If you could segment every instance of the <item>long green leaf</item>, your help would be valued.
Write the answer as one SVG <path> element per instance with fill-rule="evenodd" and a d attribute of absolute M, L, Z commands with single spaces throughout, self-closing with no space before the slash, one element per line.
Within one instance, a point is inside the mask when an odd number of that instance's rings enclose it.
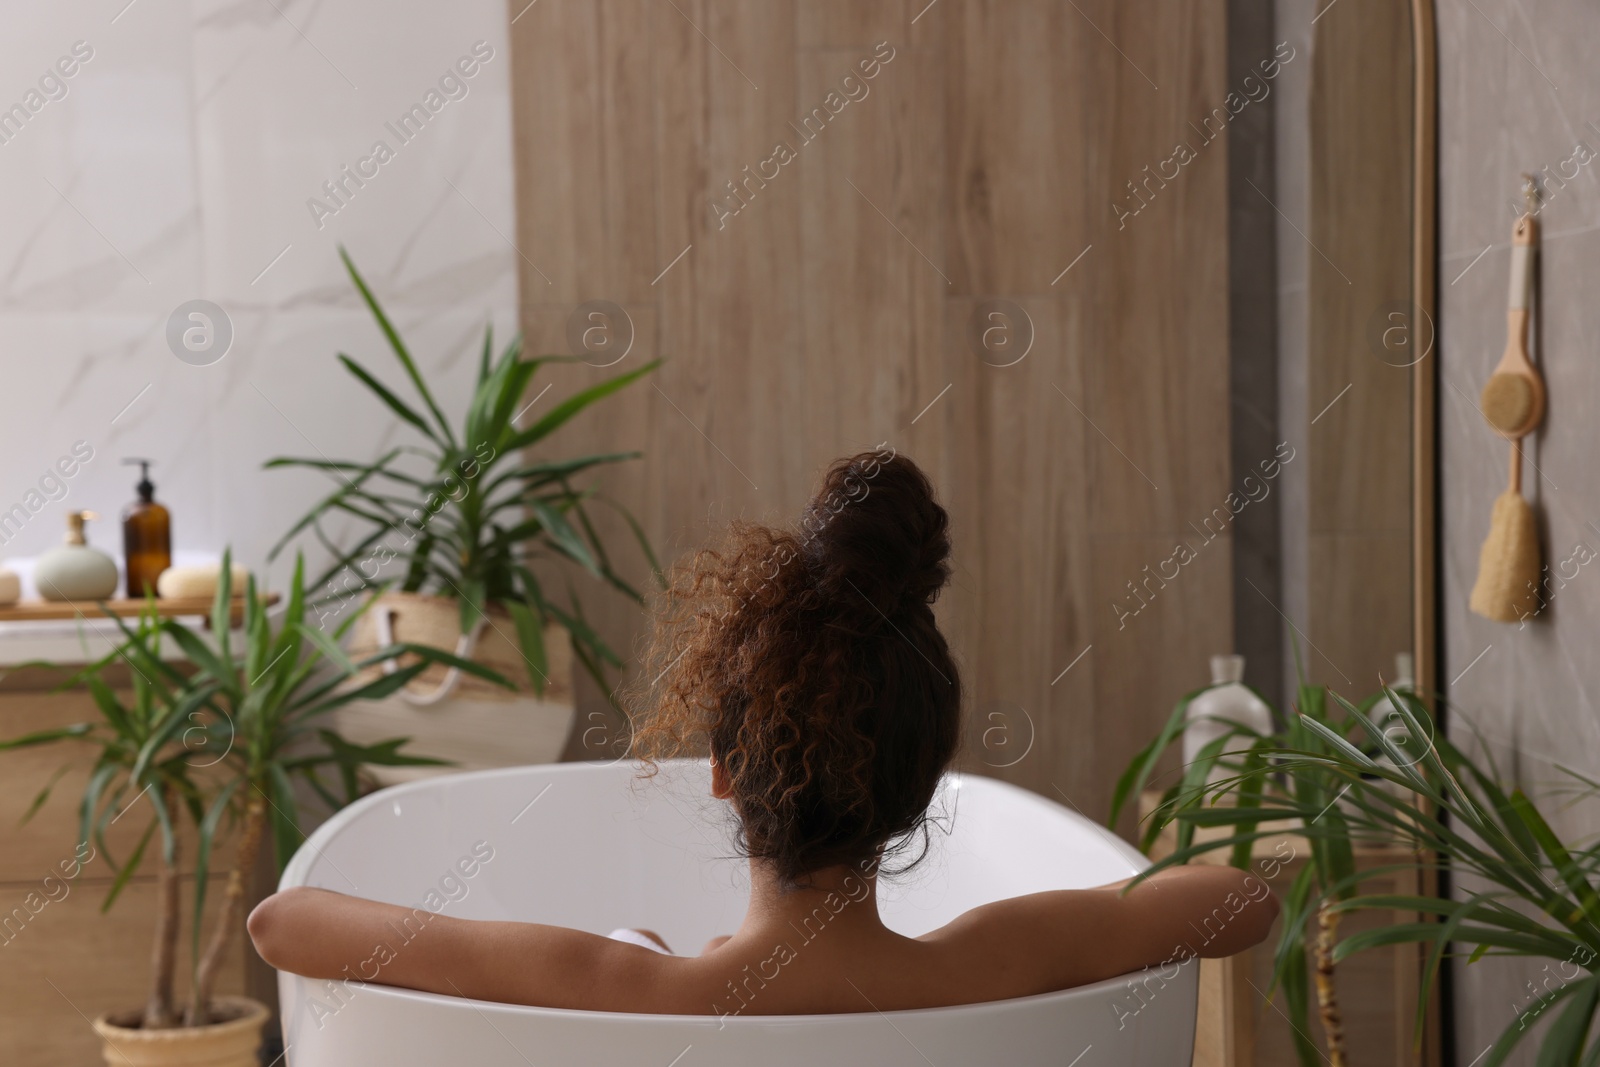
<path fill-rule="evenodd" d="M 572 395 L 527 429 L 510 435 L 501 446 L 502 452 L 519 450 L 540 441 L 593 403 L 618 391 L 656 369 L 662 361 L 653 360 L 633 371 L 615 376 Z"/>
<path fill-rule="evenodd" d="M 0 741 L 0 751 L 19 749 L 54 743 L 61 740 L 83 738 L 91 732 L 95 726 L 91 723 L 79 723 L 68 727 L 48 729 L 34 732 L 10 739 Z"/>
<path fill-rule="evenodd" d="M 138 869 L 146 849 L 157 828 L 157 821 L 152 818 L 128 859 L 117 872 L 100 907 L 101 914 L 108 912 L 128 882 Z"/>
<path fill-rule="evenodd" d="M 1171 744 L 1181 733 L 1186 723 L 1188 706 L 1194 698 L 1209 687 L 1201 687 L 1187 693 L 1179 700 L 1157 737 L 1139 753 L 1120 777 L 1114 789 L 1108 824 L 1114 827 L 1127 803 L 1142 794 L 1159 760 Z"/>
<path fill-rule="evenodd" d="M 397 415 L 436 442 L 442 443 L 423 418 L 412 409 L 358 362 L 344 353 L 339 353 L 337 357 L 347 370 L 359 380 Z"/>
<path fill-rule="evenodd" d="M 433 397 L 403 341 L 360 274 L 347 251 L 340 245 L 339 253 L 353 282 L 376 320 L 407 375 L 431 412 L 444 435 L 444 439 L 452 447 L 456 446 L 453 431 Z"/>
<path fill-rule="evenodd" d="M 538 613 L 537 605 L 527 601 L 508 600 L 503 604 L 511 616 L 517 633 L 520 652 L 527 666 L 530 683 L 536 695 L 542 697 L 548 678 L 548 663 L 542 633 L 542 620 Z"/>

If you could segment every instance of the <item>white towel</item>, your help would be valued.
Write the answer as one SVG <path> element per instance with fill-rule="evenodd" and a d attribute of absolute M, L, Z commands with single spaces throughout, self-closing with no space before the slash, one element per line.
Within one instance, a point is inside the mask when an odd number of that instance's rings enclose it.
<path fill-rule="evenodd" d="M 635 929 L 627 928 L 618 928 L 606 936 L 610 939 L 639 946 L 662 954 L 673 955 L 670 951 L 652 939 Z"/>

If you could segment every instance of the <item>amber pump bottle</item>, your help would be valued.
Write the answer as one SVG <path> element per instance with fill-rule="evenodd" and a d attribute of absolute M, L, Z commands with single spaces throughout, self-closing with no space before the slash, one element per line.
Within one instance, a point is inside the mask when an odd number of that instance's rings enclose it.
<path fill-rule="evenodd" d="M 153 499 L 154 487 L 148 477 L 149 459 L 123 459 L 124 464 L 138 464 L 141 468 L 141 479 L 136 487 L 138 499 L 125 508 L 122 515 L 127 594 L 128 598 L 141 598 L 155 594 L 158 575 L 171 565 L 170 518 L 168 510 Z"/>

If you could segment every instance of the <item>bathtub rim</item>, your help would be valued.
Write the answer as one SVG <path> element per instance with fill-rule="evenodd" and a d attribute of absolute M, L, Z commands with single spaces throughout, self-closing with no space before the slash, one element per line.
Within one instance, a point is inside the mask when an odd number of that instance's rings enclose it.
<path fill-rule="evenodd" d="M 621 766 L 623 761 L 581 761 L 484 769 L 415 780 L 381 788 L 342 808 L 309 834 L 287 864 L 277 884 L 278 890 L 304 885 L 311 866 L 320 858 L 321 846 L 350 829 L 350 824 L 371 808 L 419 792 L 427 792 L 443 783 L 513 777 L 535 771 L 541 774 L 559 775 L 608 770 Z M 1148 858 L 1109 829 L 1094 822 L 1077 810 L 1040 794 L 997 778 L 958 771 L 947 771 L 941 778 L 941 789 L 945 781 L 953 781 L 957 789 L 965 788 L 970 781 L 980 789 L 994 789 L 1017 802 L 1045 808 L 1091 827 L 1131 865 L 1135 874 L 1151 866 Z M 661 767 L 705 765 L 708 760 L 684 758 L 656 761 Z M 631 777 L 641 782 L 649 779 L 635 773 Z"/>
<path fill-rule="evenodd" d="M 1107 994 L 1154 971 L 1159 975 L 1158 965 L 1089 984 L 1020 997 L 923 1008 L 834 1013 L 745 1015 L 633 1013 L 556 1008 L 476 999 L 364 982 L 357 987 L 381 999 L 449 1007 L 455 1005 L 513 1016 L 533 1016 L 577 1022 L 602 1020 L 613 1025 L 667 1025 L 722 1029 L 794 1024 L 817 1024 L 873 1016 L 908 1020 L 937 1014 L 942 1020 L 957 1015 L 982 1015 L 1064 1001 L 1103 999 Z M 312 866 L 321 856 L 321 847 L 345 832 L 369 809 L 414 793 L 437 789 L 444 782 L 519 776 L 534 770 L 545 776 L 611 770 L 623 761 L 574 761 L 562 763 L 486 769 L 408 782 L 380 789 L 341 809 L 308 836 L 286 867 L 278 883 L 278 890 L 303 886 Z M 1093 822 L 1079 812 L 1042 795 L 1000 779 L 950 770 L 944 777 L 962 788 L 970 781 L 981 782 L 980 789 L 994 789 L 1016 802 L 1046 808 L 1096 829 L 1138 873 L 1151 865 L 1147 857 L 1108 829 Z M 1192 957 L 1179 964 L 1180 972 L 1162 984 L 1185 982 L 1185 973 L 1198 991 L 1198 961 Z M 707 763 L 702 759 L 658 760 L 664 766 Z M 281 980 L 292 977 L 311 984 L 314 980 L 277 971 Z"/>

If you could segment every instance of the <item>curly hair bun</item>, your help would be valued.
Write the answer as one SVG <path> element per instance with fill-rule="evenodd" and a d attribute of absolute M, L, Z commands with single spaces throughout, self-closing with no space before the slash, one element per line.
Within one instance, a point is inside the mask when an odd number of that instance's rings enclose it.
<path fill-rule="evenodd" d="M 911 460 L 892 453 L 867 452 L 834 462 L 800 522 L 800 535 L 818 592 L 841 604 L 869 605 L 887 618 L 932 604 L 950 578 L 948 520 L 946 510 L 937 503 L 930 480 Z"/>
<path fill-rule="evenodd" d="M 640 679 L 649 678 L 634 748 L 645 759 L 708 747 L 727 783 L 740 823 L 741 846 L 751 858 L 770 864 L 785 885 L 802 884 L 809 873 L 844 865 L 875 871 L 882 860 L 927 840 L 927 807 L 958 745 L 961 690 L 958 669 L 930 607 L 950 576 L 948 519 L 927 477 L 910 459 L 887 449 L 836 461 L 794 531 L 735 521 L 722 539 L 674 568 L 657 617 L 653 642 Z"/>

